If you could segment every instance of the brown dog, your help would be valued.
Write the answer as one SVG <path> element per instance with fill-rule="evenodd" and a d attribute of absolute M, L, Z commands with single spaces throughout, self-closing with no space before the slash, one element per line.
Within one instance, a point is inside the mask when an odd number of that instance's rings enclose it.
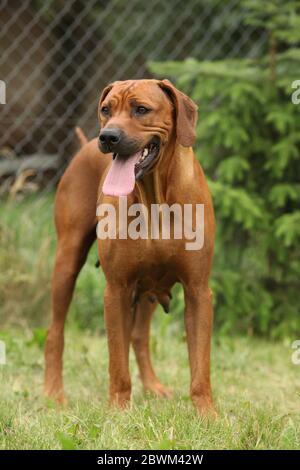
<path fill-rule="evenodd" d="M 128 361 L 130 342 L 132 342 L 144 387 L 160 395 L 168 395 L 168 391 L 159 382 L 152 367 L 149 348 L 150 321 L 158 301 L 168 312 L 171 288 L 177 281 L 183 285 L 185 300 L 185 319 L 191 374 L 191 397 L 198 410 L 204 414 L 213 409 L 210 381 L 210 345 L 213 315 L 211 292 L 208 285 L 213 255 L 215 225 L 212 202 L 204 175 L 191 147 L 194 142 L 197 108 L 193 101 L 179 91 L 167 80 L 137 80 L 113 83 L 103 91 L 99 104 L 100 136 L 83 146 L 66 171 L 59 185 L 55 207 L 55 219 L 58 237 L 58 243 L 52 289 L 52 322 L 48 333 L 45 355 L 46 359 L 45 394 L 62 402 L 63 398 L 62 363 L 64 324 L 77 276 L 85 261 L 89 249 L 96 237 L 96 207 L 111 204 L 119 220 L 119 200 L 126 198 L 128 209 L 138 202 L 149 208 L 153 204 L 189 204 L 192 208 L 192 226 L 195 227 L 195 210 L 197 204 L 204 204 L 204 243 L 201 249 L 186 250 L 186 237 L 163 239 L 160 225 L 159 236 L 134 239 L 119 236 L 124 227 L 118 222 L 116 229 L 117 236 L 98 240 L 100 262 L 107 280 L 104 298 L 106 327 L 109 350 L 110 402 L 124 406 L 130 399 L 131 385 Z M 132 220 L 132 214 L 126 217 L 127 226 Z"/>

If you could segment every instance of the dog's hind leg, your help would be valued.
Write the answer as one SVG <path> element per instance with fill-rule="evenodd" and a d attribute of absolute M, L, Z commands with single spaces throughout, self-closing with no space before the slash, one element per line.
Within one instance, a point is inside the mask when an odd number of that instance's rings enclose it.
<path fill-rule="evenodd" d="M 146 297 L 142 297 L 140 301 L 136 306 L 135 317 L 132 335 L 132 343 L 134 350 L 140 373 L 140 375 L 145 391 L 149 391 L 158 396 L 170 397 L 172 395 L 171 391 L 161 384 L 154 371 L 151 360 L 150 349 L 150 338 L 151 320 L 155 309 L 158 303 L 151 303 Z"/>
<path fill-rule="evenodd" d="M 46 396 L 54 399 L 59 402 L 64 402 L 62 370 L 63 361 L 62 361 L 64 342 L 64 326 L 68 310 L 72 297 L 76 279 L 86 259 L 89 250 L 96 237 L 96 206 L 98 181 L 95 177 L 95 172 L 90 168 L 83 152 L 81 152 L 72 162 L 62 179 L 57 192 L 55 207 L 55 218 L 58 240 L 52 282 L 52 316 L 45 347 L 45 379 L 44 392 Z"/>
<path fill-rule="evenodd" d="M 86 239 L 82 238 L 80 234 L 70 234 L 70 237 L 65 236 L 59 240 L 57 250 L 52 282 L 52 317 L 50 326 L 48 331 L 45 352 L 45 383 L 44 392 L 46 396 L 54 399 L 59 402 L 64 402 L 62 371 L 62 360 L 64 344 L 64 326 L 69 306 L 72 298 L 76 280 L 79 273 L 86 259 L 87 254 L 94 239 L 95 238 L 91 236 Z"/>

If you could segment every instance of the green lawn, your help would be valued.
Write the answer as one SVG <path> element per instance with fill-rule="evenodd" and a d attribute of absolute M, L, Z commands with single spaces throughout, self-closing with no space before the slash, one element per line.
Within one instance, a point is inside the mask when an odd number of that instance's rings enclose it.
<path fill-rule="evenodd" d="M 42 398 L 43 366 L 43 347 L 45 328 L 49 321 L 50 280 L 54 254 L 55 234 L 52 219 L 53 194 L 0 204 L 0 339 L 6 342 L 8 364 L 0 366 L 0 449 L 54 449 L 59 448 L 108 449 L 159 449 L 236 448 L 240 449 L 265 448 L 299 448 L 300 440 L 299 396 L 300 390 L 300 367 L 291 363 L 291 339 L 275 343 L 248 337 L 223 336 L 218 330 L 214 335 L 212 370 L 212 381 L 219 417 L 215 422 L 205 422 L 196 415 L 189 398 L 189 373 L 183 323 L 183 298 L 181 289 L 175 290 L 170 315 L 165 315 L 161 309 L 155 314 L 151 344 L 156 369 L 161 381 L 175 390 L 172 400 L 159 400 L 143 394 L 134 360 L 132 360 L 133 400 L 132 408 L 124 413 L 107 407 L 108 374 L 107 369 L 107 348 L 103 325 L 103 275 L 94 266 L 97 257 L 96 246 L 91 252 L 87 264 L 80 276 L 68 320 L 66 337 L 65 384 L 70 406 L 60 411 Z"/>
<path fill-rule="evenodd" d="M 291 349 L 289 344 L 277 344 L 246 338 L 214 337 L 212 379 L 219 416 L 214 422 L 205 422 L 196 415 L 188 397 L 189 379 L 186 344 L 178 324 L 174 325 L 170 319 L 166 330 L 163 334 L 159 323 L 164 314 L 158 311 L 155 321 L 152 348 L 157 371 L 162 381 L 173 388 L 175 397 L 170 400 L 154 398 L 143 394 L 139 380 L 136 365 L 132 357 L 133 401 L 131 409 L 121 412 L 107 407 L 107 390 L 108 384 L 106 340 L 104 336 L 79 332 L 72 327 L 68 327 L 66 338 L 65 381 L 69 403 L 65 409 L 59 410 L 41 397 L 43 374 L 43 330 L 6 329 L 0 336 L 7 343 L 7 364 L 0 367 L 0 449 L 58 449 L 62 448 L 89 449 L 258 449 L 299 448 L 300 442 L 299 394 L 300 390 L 300 368 L 291 363 Z"/>

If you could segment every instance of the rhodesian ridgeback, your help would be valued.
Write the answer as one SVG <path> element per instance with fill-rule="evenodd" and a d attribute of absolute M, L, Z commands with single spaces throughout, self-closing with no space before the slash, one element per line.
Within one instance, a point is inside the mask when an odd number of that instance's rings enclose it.
<path fill-rule="evenodd" d="M 77 276 L 96 237 L 96 227 L 103 218 L 101 207 L 109 205 L 115 210 L 117 223 L 114 236 L 98 237 L 99 260 L 106 277 L 106 286 L 104 296 L 104 313 L 109 352 L 110 402 L 122 407 L 130 402 L 131 382 L 129 368 L 129 349 L 132 342 L 144 388 L 158 395 L 169 395 L 169 391 L 159 382 L 152 365 L 149 346 L 150 324 L 155 307 L 159 302 L 168 312 L 172 286 L 177 282 L 183 285 L 185 304 L 185 321 L 191 377 L 191 397 L 198 411 L 204 415 L 214 410 L 210 382 L 210 346 L 213 316 L 212 295 L 208 285 L 213 255 L 215 225 L 213 207 L 209 190 L 201 167 L 194 155 L 192 148 L 196 135 L 197 107 L 191 99 L 177 89 L 167 80 L 153 80 L 117 81 L 104 89 L 100 99 L 98 111 L 100 124 L 99 138 L 86 143 L 83 133 L 77 131 L 83 146 L 67 169 L 59 184 L 55 205 L 55 219 L 58 241 L 52 285 L 52 321 L 47 335 L 46 350 L 45 394 L 59 401 L 64 401 L 62 366 L 65 321 Z M 125 201 L 129 211 L 125 220 L 128 225 L 133 219 L 129 209 L 140 203 L 145 207 L 177 204 L 181 207 L 188 205 L 192 208 L 190 224 L 195 228 L 195 213 L 197 204 L 204 207 L 203 241 L 201 248 L 194 250 L 186 249 L 187 237 L 175 237 L 174 231 L 169 238 L 163 237 L 160 224 L 155 237 L 120 237 L 120 200 Z M 149 211 L 144 217 L 152 218 Z"/>

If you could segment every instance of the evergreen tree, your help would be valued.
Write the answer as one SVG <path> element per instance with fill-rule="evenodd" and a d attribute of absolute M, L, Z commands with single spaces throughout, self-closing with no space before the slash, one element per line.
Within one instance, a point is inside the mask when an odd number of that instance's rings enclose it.
<path fill-rule="evenodd" d="M 158 75 L 163 77 L 167 76 L 199 104 L 197 155 L 208 176 L 216 211 L 218 232 L 212 285 L 215 298 L 215 321 L 218 326 L 229 332 L 233 331 L 254 332 L 276 337 L 288 334 L 299 334 L 300 324 L 299 306 L 300 300 L 300 104 L 293 104 L 292 97 L 296 80 L 300 80 L 300 3 L 295 1 L 268 0 L 263 2 L 256 0 L 248 0 L 241 3 L 247 11 L 247 24 L 265 29 L 269 46 L 265 55 L 256 59 L 242 59 L 207 62 L 190 59 L 183 62 L 151 63 L 149 68 Z"/>

